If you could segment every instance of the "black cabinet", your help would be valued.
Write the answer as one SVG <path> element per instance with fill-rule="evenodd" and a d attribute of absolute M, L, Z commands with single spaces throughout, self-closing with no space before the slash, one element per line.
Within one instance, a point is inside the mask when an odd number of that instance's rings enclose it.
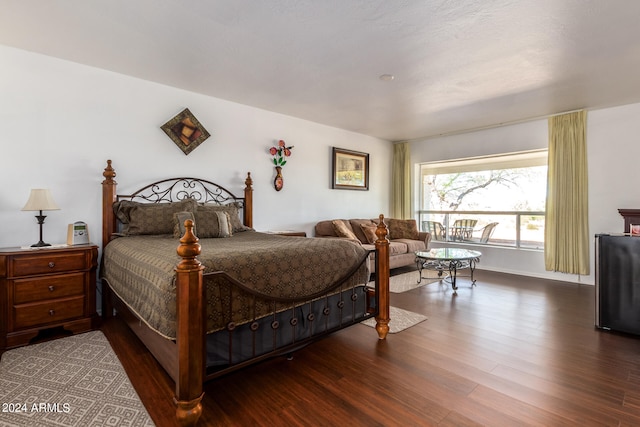
<path fill-rule="evenodd" d="M 595 322 L 597 327 L 607 329 L 640 335 L 640 237 L 625 235 L 598 234 L 595 238 L 596 272 L 595 276 L 596 292 L 596 311 Z"/>

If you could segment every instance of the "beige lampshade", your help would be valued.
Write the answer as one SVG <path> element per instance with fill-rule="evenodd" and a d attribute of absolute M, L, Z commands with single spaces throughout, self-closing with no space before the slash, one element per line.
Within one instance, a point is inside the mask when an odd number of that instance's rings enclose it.
<path fill-rule="evenodd" d="M 25 206 L 20 210 L 27 211 L 33 211 L 58 210 L 60 209 L 55 202 L 52 197 L 51 193 L 49 189 L 32 189 L 28 200 Z"/>

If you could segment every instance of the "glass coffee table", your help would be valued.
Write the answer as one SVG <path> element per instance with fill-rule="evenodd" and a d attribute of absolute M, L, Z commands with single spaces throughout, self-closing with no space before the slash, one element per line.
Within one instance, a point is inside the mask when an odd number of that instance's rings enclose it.
<path fill-rule="evenodd" d="M 448 247 L 446 248 L 435 248 L 428 251 L 419 251 L 415 253 L 416 257 L 416 262 L 419 274 L 418 283 L 424 278 L 422 274 L 423 269 L 433 270 L 437 271 L 440 280 L 450 281 L 455 294 L 458 287 L 456 283 L 457 275 L 457 270 L 469 268 L 472 286 L 475 286 L 475 280 L 473 276 L 476 264 L 482 255 L 479 251 Z M 448 274 L 442 278 L 444 272 Z"/>

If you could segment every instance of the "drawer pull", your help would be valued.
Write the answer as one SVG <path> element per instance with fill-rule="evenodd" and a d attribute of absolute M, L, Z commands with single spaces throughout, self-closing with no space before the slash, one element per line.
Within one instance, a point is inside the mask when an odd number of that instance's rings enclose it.
<path fill-rule="evenodd" d="M 52 285 L 48 286 L 48 290 L 52 292 L 53 292 L 55 288 L 53 287 L 55 286 Z"/>
<path fill-rule="evenodd" d="M 52 316 L 56 315 L 55 314 L 55 310 L 51 309 L 49 311 L 49 315 Z"/>
<path fill-rule="evenodd" d="M 52 261 L 48 263 L 48 267 L 50 268 L 54 268 L 55 267 L 55 263 Z"/>

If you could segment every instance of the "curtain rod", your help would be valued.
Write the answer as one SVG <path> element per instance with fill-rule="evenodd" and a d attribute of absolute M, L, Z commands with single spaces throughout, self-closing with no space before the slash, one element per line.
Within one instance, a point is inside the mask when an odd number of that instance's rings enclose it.
<path fill-rule="evenodd" d="M 436 138 L 445 137 L 468 133 L 496 128 L 518 124 L 550 118 L 561 115 L 573 113 L 584 110 L 587 111 L 590 109 L 584 108 L 577 109 L 561 112 L 547 115 L 529 118 L 517 120 L 473 128 L 443 133 L 424 137 L 404 140 L 394 141 L 393 144 L 409 142 L 418 142 Z"/>

